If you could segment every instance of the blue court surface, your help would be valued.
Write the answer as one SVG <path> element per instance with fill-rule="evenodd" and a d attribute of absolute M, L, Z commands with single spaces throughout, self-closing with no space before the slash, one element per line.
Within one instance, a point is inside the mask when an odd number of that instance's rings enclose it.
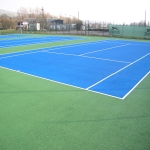
<path fill-rule="evenodd" d="M 4 35 L 0 36 L 0 39 L 4 38 L 6 39 L 10 39 L 8 40 L 4 40 L 0 42 L 0 48 L 3 48 L 15 46 L 20 46 L 24 45 L 35 44 L 55 42 L 60 42 L 64 41 L 77 40 L 84 39 L 82 38 L 77 37 L 65 36 L 33 36 L 32 38 L 32 35 L 23 35 L 25 34 L 21 35 L 23 34 L 17 35 L 18 34 L 14 35 Z"/>
<path fill-rule="evenodd" d="M 0 67 L 10 69 L 38 77 L 53 81 L 75 87 L 105 95 L 110 96 L 121 99 L 125 99 L 126 96 L 149 74 L 150 70 L 150 42 L 142 42 L 119 40 L 104 40 L 106 41 L 101 41 L 69 45 L 35 50 L 15 53 L 7 54 L 0 55 Z M 45 39 L 48 40 L 48 38 Z"/>

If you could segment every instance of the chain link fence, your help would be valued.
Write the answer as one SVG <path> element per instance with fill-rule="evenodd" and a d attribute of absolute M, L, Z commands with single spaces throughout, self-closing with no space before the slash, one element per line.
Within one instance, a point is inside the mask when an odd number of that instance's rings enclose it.
<path fill-rule="evenodd" d="M 14 33 L 21 34 L 19 33 L 28 34 L 44 34 L 63 35 L 78 35 L 95 36 L 99 36 L 116 37 L 131 38 L 146 39 L 150 39 L 150 26 L 149 22 L 146 26 L 146 24 L 140 24 L 136 23 L 128 25 L 123 24 L 121 25 L 114 24 L 103 22 L 96 22 L 84 21 L 82 25 L 80 26 L 79 26 L 76 24 L 66 23 L 68 24 L 59 24 L 55 23 L 47 25 L 46 27 L 41 29 L 37 30 L 36 24 L 32 25 L 32 29 L 31 27 L 30 29 L 31 25 L 26 28 L 19 28 L 19 29 L 12 32 L 12 29 L 10 33 Z M 4 32 L 2 29 L 0 32 L 2 36 L 2 34 L 9 34 L 8 32 Z"/>

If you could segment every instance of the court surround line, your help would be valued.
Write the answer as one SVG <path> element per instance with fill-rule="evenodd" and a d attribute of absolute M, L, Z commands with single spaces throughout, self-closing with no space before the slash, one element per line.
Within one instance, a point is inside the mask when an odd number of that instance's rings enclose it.
<path fill-rule="evenodd" d="M 8 68 L 1 66 L 0 67 L 1 68 L 12 71 L 23 74 L 34 77 L 45 80 L 60 84 L 72 87 L 80 89 L 85 91 L 89 91 L 95 93 L 100 94 L 114 98 L 121 100 L 124 100 L 122 98 L 115 96 L 103 93 L 94 91 L 93 90 L 89 90 L 79 87 L 68 84 L 61 82 L 60 82 L 53 80 L 49 79 L 34 75 L 23 72 Z"/>
<path fill-rule="evenodd" d="M 90 86 L 86 88 L 88 90 L 93 87 L 102 82 L 108 78 L 114 75 L 128 67 L 142 59 L 147 56 L 150 55 L 150 53 L 147 54 L 133 62 L 119 70 L 115 72 L 101 80 Z"/>

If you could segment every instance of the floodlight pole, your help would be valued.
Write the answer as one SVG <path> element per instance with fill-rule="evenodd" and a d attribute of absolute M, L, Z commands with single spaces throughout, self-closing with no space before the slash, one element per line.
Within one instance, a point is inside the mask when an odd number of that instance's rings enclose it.
<path fill-rule="evenodd" d="M 145 11 L 145 27 L 146 25 L 146 9 Z"/>
<path fill-rule="evenodd" d="M 72 25 L 70 24 L 72 23 L 71 19 L 71 15 L 70 14 L 70 18 L 69 29 L 69 33 L 70 35 Z"/>
<path fill-rule="evenodd" d="M 88 22 L 88 36 L 89 34 L 89 20 L 87 20 Z"/>
<path fill-rule="evenodd" d="M 44 11 L 43 6 L 41 10 L 42 10 L 42 32 L 44 29 L 44 20 L 43 22 L 44 15 Z"/>
<path fill-rule="evenodd" d="M 79 10 L 78 13 L 78 19 L 76 27 L 77 25 L 77 34 L 78 34 L 79 22 Z"/>
<path fill-rule="evenodd" d="M 21 21 L 20 24 L 21 33 L 22 35 L 22 30 Z"/>
<path fill-rule="evenodd" d="M 85 22 L 85 36 L 86 34 L 86 20 Z"/>

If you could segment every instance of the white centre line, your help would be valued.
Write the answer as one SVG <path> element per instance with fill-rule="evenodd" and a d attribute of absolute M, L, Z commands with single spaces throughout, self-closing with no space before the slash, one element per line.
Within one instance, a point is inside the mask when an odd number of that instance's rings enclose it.
<path fill-rule="evenodd" d="M 142 59 L 149 55 L 150 55 L 150 53 L 147 54 L 135 61 L 126 66 L 119 70 L 115 72 L 101 80 L 92 85 L 85 89 L 87 89 L 88 90 L 93 87 L 102 82 L 108 78 L 114 75 L 128 67 Z"/>
<path fill-rule="evenodd" d="M 121 63 L 130 63 L 132 62 L 127 62 L 118 60 L 114 60 L 101 58 L 94 57 L 84 56 L 76 55 L 72 54 L 60 53 L 55 52 L 43 51 L 44 52 L 55 54 L 60 55 L 66 55 L 73 56 L 86 58 L 95 59 L 101 60 L 110 61 Z"/>

